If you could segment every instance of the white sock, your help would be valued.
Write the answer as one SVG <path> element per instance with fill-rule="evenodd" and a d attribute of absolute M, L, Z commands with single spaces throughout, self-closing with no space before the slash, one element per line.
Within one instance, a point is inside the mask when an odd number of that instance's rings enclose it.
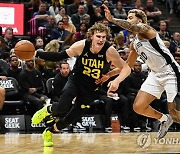
<path fill-rule="evenodd" d="M 160 122 L 167 121 L 167 117 L 164 113 L 161 118 L 159 120 Z"/>

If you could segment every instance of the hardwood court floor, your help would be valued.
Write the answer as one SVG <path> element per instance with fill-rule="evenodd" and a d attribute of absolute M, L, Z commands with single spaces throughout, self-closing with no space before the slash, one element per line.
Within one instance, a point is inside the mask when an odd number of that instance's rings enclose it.
<path fill-rule="evenodd" d="M 168 132 L 165 138 L 158 141 L 155 138 L 157 133 L 148 133 L 141 132 L 137 133 L 79 133 L 59 134 L 55 134 L 53 137 L 54 143 L 54 147 L 46 148 L 43 147 L 43 143 L 42 141 L 41 134 L 28 134 L 8 133 L 0 135 L 0 153 L 3 154 L 107 154 L 130 153 L 158 153 L 162 152 L 167 153 L 180 152 L 180 132 Z"/>

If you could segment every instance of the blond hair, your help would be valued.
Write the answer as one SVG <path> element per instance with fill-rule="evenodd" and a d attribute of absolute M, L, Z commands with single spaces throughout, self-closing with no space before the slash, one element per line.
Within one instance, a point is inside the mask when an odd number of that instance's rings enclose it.
<path fill-rule="evenodd" d="M 129 11 L 128 14 L 131 13 L 135 13 L 135 16 L 143 21 L 141 22 L 147 24 L 147 17 L 144 11 L 143 11 L 139 9 L 133 9 Z"/>
<path fill-rule="evenodd" d="M 96 23 L 91 27 L 89 28 L 87 34 L 87 38 L 91 37 L 94 33 L 95 32 L 105 32 L 107 36 L 110 36 L 110 31 L 109 27 L 108 27 L 101 23 Z"/>
<path fill-rule="evenodd" d="M 58 52 L 60 47 L 58 40 L 51 40 L 45 47 L 45 51 L 52 52 Z"/>

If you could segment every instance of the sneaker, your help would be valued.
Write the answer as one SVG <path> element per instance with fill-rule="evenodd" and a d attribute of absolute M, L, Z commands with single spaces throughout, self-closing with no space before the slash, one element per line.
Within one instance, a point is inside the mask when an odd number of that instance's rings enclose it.
<path fill-rule="evenodd" d="M 39 110 L 33 115 L 32 119 L 32 123 L 34 124 L 38 124 L 47 116 L 51 114 L 49 112 L 48 114 L 47 107 L 50 105 L 45 105 L 42 109 Z"/>
<path fill-rule="evenodd" d="M 130 127 L 126 126 L 121 126 L 121 129 L 126 130 L 130 130 Z"/>
<path fill-rule="evenodd" d="M 105 127 L 105 132 L 110 133 L 112 133 L 112 127 Z"/>
<path fill-rule="evenodd" d="M 42 135 L 44 142 L 44 147 L 49 147 L 53 146 L 52 135 L 53 133 L 48 130 L 48 128 L 46 128 L 43 133 Z"/>
<path fill-rule="evenodd" d="M 166 135 L 169 128 L 173 123 L 173 121 L 170 115 L 168 114 L 166 114 L 167 118 L 167 121 L 164 121 L 160 123 L 159 132 L 158 130 L 157 138 L 158 140 L 162 138 Z"/>
<path fill-rule="evenodd" d="M 75 126 L 74 124 L 73 130 L 75 131 L 76 130 L 85 130 L 87 129 L 80 124 L 82 123 L 77 122 Z"/>
<path fill-rule="evenodd" d="M 112 127 L 106 127 L 105 130 L 112 130 Z"/>
<path fill-rule="evenodd" d="M 141 129 L 141 128 L 137 126 L 138 127 L 134 127 L 133 130 L 136 131 L 140 131 Z"/>

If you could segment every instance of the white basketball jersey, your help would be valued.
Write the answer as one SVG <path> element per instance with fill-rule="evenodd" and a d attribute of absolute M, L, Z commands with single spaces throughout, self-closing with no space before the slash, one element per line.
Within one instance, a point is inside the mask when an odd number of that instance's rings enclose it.
<path fill-rule="evenodd" d="M 177 62 L 175 60 L 169 50 L 164 44 L 160 37 L 159 38 L 159 34 L 157 33 L 155 38 L 148 40 L 142 40 L 138 39 L 138 36 L 136 35 L 133 41 L 134 48 L 140 57 L 148 66 L 151 70 L 155 72 L 159 72 L 165 70 L 163 69 L 167 64 L 167 60 L 168 58 L 168 63 L 172 63 L 173 62 L 178 66 Z"/>

